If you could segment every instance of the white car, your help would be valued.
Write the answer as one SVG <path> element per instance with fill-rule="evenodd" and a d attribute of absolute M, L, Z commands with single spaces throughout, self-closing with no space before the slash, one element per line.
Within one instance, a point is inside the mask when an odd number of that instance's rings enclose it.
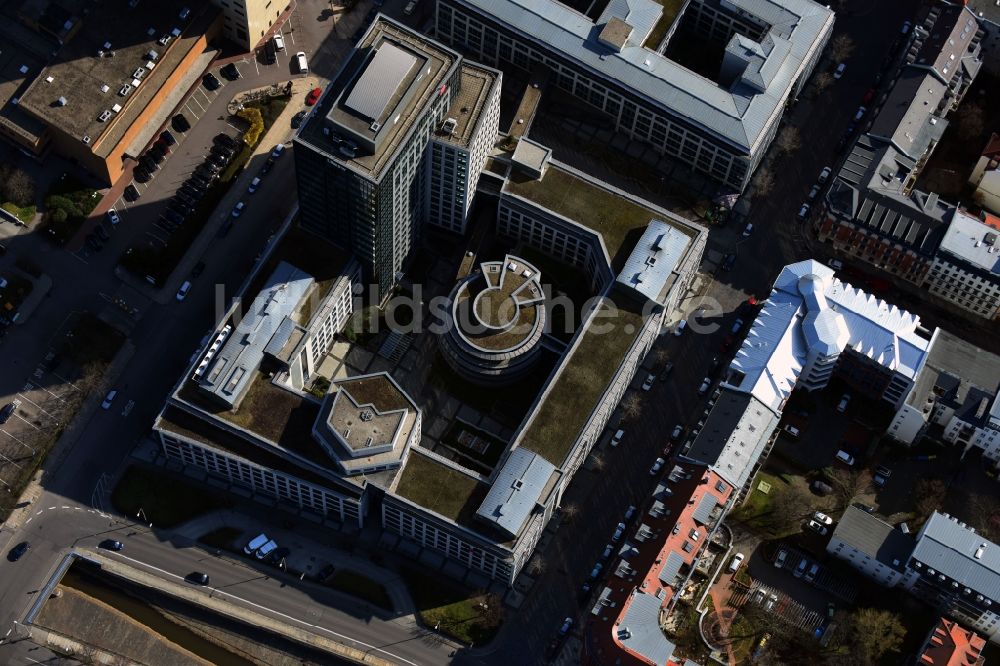
<path fill-rule="evenodd" d="M 711 386 L 711 382 L 710 378 L 705 377 L 703 381 L 698 390 L 698 395 L 705 395 Z"/>
<path fill-rule="evenodd" d="M 753 228 L 753 224 L 749 222 L 742 233 L 742 237 L 747 238 L 752 234 Z"/>
<path fill-rule="evenodd" d="M 686 327 L 686 320 L 682 319 L 678 323 L 675 327 L 673 334 L 674 336 L 679 337 L 683 334 L 683 332 Z"/>
<path fill-rule="evenodd" d="M 671 434 L 671 440 L 675 441 L 679 440 L 683 433 L 684 429 L 682 425 L 678 424 L 673 430 Z"/>
<path fill-rule="evenodd" d="M 846 63 L 840 63 L 836 68 L 833 77 L 838 80 L 842 77 L 846 68 Z"/>
<path fill-rule="evenodd" d="M 819 184 L 825 184 L 829 178 L 832 172 L 831 167 L 827 166 L 822 169 L 818 179 Z"/>
<path fill-rule="evenodd" d="M 807 196 L 808 201 L 814 201 L 818 195 L 821 189 L 819 185 L 814 185 L 810 190 Z"/>
<path fill-rule="evenodd" d="M 777 554 L 774 562 L 774 566 L 779 569 L 783 567 L 787 557 L 787 552 L 785 549 L 781 549 Z"/>
<path fill-rule="evenodd" d="M 280 157 L 283 153 L 285 149 L 285 145 L 280 143 L 276 144 L 271 153 L 271 157 L 276 159 Z"/>
<path fill-rule="evenodd" d="M 797 216 L 799 220 L 805 220 L 808 218 L 810 210 L 810 205 L 804 203 L 800 208 Z"/>
<path fill-rule="evenodd" d="M 854 122 L 859 122 L 864 117 L 867 112 L 866 106 L 860 106 L 857 111 L 854 117 Z"/>
<path fill-rule="evenodd" d="M 794 438 L 799 438 L 800 432 L 798 428 L 792 425 L 788 424 L 789 425 L 785 425 L 783 429 L 785 433 Z"/>
<path fill-rule="evenodd" d="M 117 212 L 113 209 L 109 209 L 106 214 L 108 220 L 113 226 L 117 226 L 120 222 L 120 218 Z"/>
<path fill-rule="evenodd" d="M 261 183 L 261 178 L 255 176 L 248 187 L 248 193 L 253 194 L 257 191 Z"/>
<path fill-rule="evenodd" d="M 244 202 L 240 201 L 233 208 L 231 213 L 231 217 L 236 218 L 240 217 L 246 206 Z"/>
<path fill-rule="evenodd" d="M 809 529 L 823 536 L 825 536 L 828 532 L 828 528 L 822 525 L 814 520 L 810 520 L 807 525 Z"/>
<path fill-rule="evenodd" d="M 649 475 L 654 475 L 660 471 L 665 463 L 665 459 L 658 457 L 654 462 L 649 471 Z"/>
<path fill-rule="evenodd" d="M 818 511 L 813 514 L 813 520 L 823 525 L 830 525 L 833 523 L 833 519 L 829 516 L 822 512 Z"/>
<path fill-rule="evenodd" d="M 295 57 L 296 63 L 298 67 L 300 73 L 305 74 L 309 72 L 306 55 L 305 53 L 300 51 L 296 53 Z"/>
<path fill-rule="evenodd" d="M 613 534 L 612 541 L 616 542 L 620 541 L 625 531 L 626 527 L 625 523 L 619 521 Z"/>
<path fill-rule="evenodd" d="M 192 285 L 190 281 L 184 281 L 178 290 L 175 296 L 176 300 L 179 302 L 184 300 L 188 294 L 190 290 Z"/>
<path fill-rule="evenodd" d="M 652 373 L 649 373 L 646 379 L 642 385 L 642 391 L 649 391 L 655 382 L 656 378 L 656 375 Z"/>
<path fill-rule="evenodd" d="M 636 511 L 637 511 L 637 507 L 631 504 L 627 509 L 624 516 L 625 520 L 628 521 L 634 516 Z"/>
<path fill-rule="evenodd" d="M 846 451 L 842 450 L 838 450 L 836 454 L 836 459 L 842 462 L 848 466 L 853 466 L 855 461 L 854 457 Z"/>
<path fill-rule="evenodd" d="M 905 35 L 909 33 L 912 23 L 908 20 L 906 20 L 902 25 L 901 30 L 901 34 Z"/>
<path fill-rule="evenodd" d="M 851 399 L 851 395 L 845 392 L 841 397 L 836 409 L 837 413 L 845 413 L 850 403 Z"/>
<path fill-rule="evenodd" d="M 284 43 L 282 34 L 280 31 L 274 34 L 273 41 L 274 45 L 277 50 L 284 50 Z"/>
<path fill-rule="evenodd" d="M 111 406 L 116 397 L 118 392 L 116 389 L 112 389 L 107 393 L 105 398 L 101 405 L 104 410 L 108 410 Z"/>
<path fill-rule="evenodd" d="M 731 573 L 735 572 L 738 570 L 745 558 L 744 553 L 738 552 L 733 558 L 727 570 Z"/>
<path fill-rule="evenodd" d="M 611 440 L 611 447 L 617 447 L 620 443 L 624 435 L 624 430 L 620 429 L 616 431 Z"/>

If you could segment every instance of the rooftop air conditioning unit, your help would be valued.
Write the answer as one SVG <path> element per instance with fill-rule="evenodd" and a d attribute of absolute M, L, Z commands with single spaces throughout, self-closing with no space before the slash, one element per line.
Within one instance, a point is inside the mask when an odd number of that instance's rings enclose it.
<path fill-rule="evenodd" d="M 112 112 L 108 110 L 103 110 L 98 117 L 98 122 L 104 122 L 108 120 L 112 116 Z"/>
<path fill-rule="evenodd" d="M 371 123 L 370 127 L 371 131 L 376 132 L 380 131 L 381 125 L 379 122 L 376 121 Z"/>
<path fill-rule="evenodd" d="M 122 109 L 121 105 L 117 104 L 114 104 L 111 108 L 112 112 L 118 114 Z"/>
<path fill-rule="evenodd" d="M 56 105 L 61 107 L 67 105 L 68 101 L 65 96 L 60 96 L 56 101 Z"/>
<path fill-rule="evenodd" d="M 90 136 L 85 134 L 82 138 L 83 143 L 89 145 L 91 141 L 91 137 Z"/>
<path fill-rule="evenodd" d="M 100 88 L 101 92 L 105 93 L 109 92 L 110 88 L 107 84 L 102 84 Z"/>

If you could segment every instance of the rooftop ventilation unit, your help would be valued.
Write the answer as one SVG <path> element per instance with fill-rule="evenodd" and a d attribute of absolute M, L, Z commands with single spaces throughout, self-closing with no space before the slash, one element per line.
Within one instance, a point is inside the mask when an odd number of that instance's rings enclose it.
<path fill-rule="evenodd" d="M 133 78 L 135 79 L 132 79 L 131 84 L 133 88 L 137 88 L 140 84 L 141 80 L 137 78 Z"/>
<path fill-rule="evenodd" d="M 381 126 L 382 125 L 378 122 L 376 121 L 371 123 L 370 127 L 371 131 L 376 132 L 376 133 L 380 130 Z"/>
<path fill-rule="evenodd" d="M 56 101 L 56 105 L 61 107 L 67 105 L 68 101 L 65 96 L 60 96 Z"/>
<path fill-rule="evenodd" d="M 147 35 L 150 37 L 154 36 L 156 33 L 156 28 L 154 27 L 150 27 L 147 31 Z"/>
<path fill-rule="evenodd" d="M 82 140 L 84 144 L 89 145 L 91 142 L 91 138 L 90 136 L 85 134 L 84 136 L 83 134 Z"/>
<path fill-rule="evenodd" d="M 112 45 L 111 42 L 107 41 L 103 44 L 103 49 L 106 51 L 110 50 Z"/>
<path fill-rule="evenodd" d="M 166 46 L 170 40 L 171 39 L 170 35 L 162 35 L 156 42 L 162 46 Z"/>
<path fill-rule="evenodd" d="M 29 68 L 25 65 L 21 65 L 19 68 L 19 72 L 22 74 L 27 74 L 29 70 Z"/>
<path fill-rule="evenodd" d="M 137 79 L 141 79 L 146 74 L 146 70 L 142 67 L 138 67 L 133 73 L 133 78 Z"/>
<path fill-rule="evenodd" d="M 118 94 L 123 97 L 127 96 L 132 90 L 132 86 L 128 84 L 124 84 L 119 90 Z"/>
<path fill-rule="evenodd" d="M 144 55 L 147 59 L 154 62 L 158 60 L 159 56 L 158 51 L 151 49 Z"/>
<path fill-rule="evenodd" d="M 98 117 L 98 122 L 104 122 L 108 120 L 112 116 L 112 112 L 108 110 L 103 110 Z"/>
<path fill-rule="evenodd" d="M 122 109 L 121 105 L 117 104 L 114 104 L 111 108 L 112 112 L 118 114 Z"/>
<path fill-rule="evenodd" d="M 100 88 L 101 92 L 105 93 L 109 92 L 110 88 L 107 84 L 102 84 Z"/>
<path fill-rule="evenodd" d="M 50 76 L 47 76 L 45 80 L 48 83 L 53 83 L 54 81 L 54 77 Z"/>

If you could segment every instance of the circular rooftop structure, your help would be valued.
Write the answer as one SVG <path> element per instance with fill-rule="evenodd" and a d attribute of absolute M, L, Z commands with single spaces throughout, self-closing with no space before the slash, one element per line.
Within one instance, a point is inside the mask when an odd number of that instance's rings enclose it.
<path fill-rule="evenodd" d="M 518 257 L 508 254 L 503 261 L 483 262 L 478 270 L 458 282 L 450 294 L 448 313 L 450 318 L 448 329 L 439 340 L 445 359 L 455 372 L 468 381 L 484 385 L 501 385 L 515 381 L 529 373 L 542 348 L 541 343 L 546 317 L 544 298 L 538 268 Z"/>

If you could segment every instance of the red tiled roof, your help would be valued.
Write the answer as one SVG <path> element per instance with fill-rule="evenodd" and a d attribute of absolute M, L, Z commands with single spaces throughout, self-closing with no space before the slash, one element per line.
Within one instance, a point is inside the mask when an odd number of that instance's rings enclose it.
<path fill-rule="evenodd" d="M 711 527 L 699 523 L 693 518 L 703 497 L 710 494 L 718 505 L 724 505 L 732 493 L 732 487 L 712 471 L 703 466 L 686 463 L 674 467 L 681 470 L 674 481 L 664 480 L 671 494 L 665 498 L 651 498 L 650 506 L 658 500 L 664 505 L 664 515 L 658 518 L 650 515 L 648 506 L 640 513 L 639 524 L 647 526 L 656 536 L 643 542 L 633 538 L 628 540 L 638 551 L 629 560 L 629 566 L 638 573 L 626 579 L 616 575 L 618 560 L 612 560 L 608 568 L 609 580 L 596 586 L 599 591 L 607 588 L 606 605 L 594 607 L 598 614 L 591 613 L 587 626 L 588 662 L 594 664 L 620 664 L 624 666 L 636 666 L 653 662 L 624 646 L 617 636 L 617 628 L 637 592 L 658 596 L 662 600 L 661 608 L 669 604 L 676 592 L 668 582 L 661 581 L 660 576 L 672 553 L 683 560 L 684 565 L 691 566 L 706 542 Z M 637 531 L 633 530 L 626 535 L 631 538 Z"/>
<path fill-rule="evenodd" d="M 984 663 L 982 652 L 986 642 L 984 638 L 952 621 L 942 618 L 932 630 L 925 641 L 920 653 L 917 663 L 928 666 L 976 666 Z"/>
<path fill-rule="evenodd" d="M 984 220 L 983 220 L 986 225 L 999 231 L 1000 231 L 1000 217 L 995 216 L 991 214 L 984 212 L 983 214 Z"/>

